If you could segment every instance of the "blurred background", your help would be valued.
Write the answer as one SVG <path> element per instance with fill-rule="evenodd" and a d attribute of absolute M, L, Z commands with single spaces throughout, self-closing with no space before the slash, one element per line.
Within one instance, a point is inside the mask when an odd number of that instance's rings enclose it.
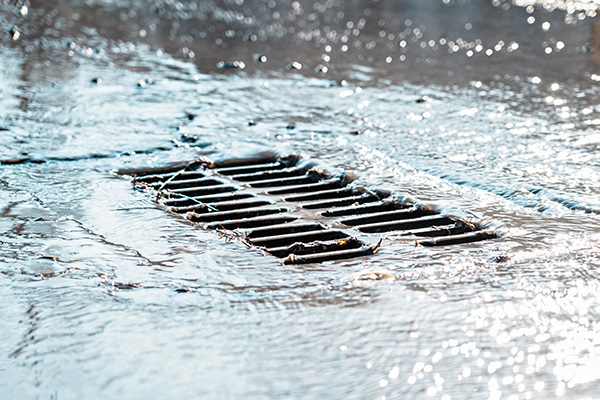
<path fill-rule="evenodd" d="M 0 344 L 0 399 L 186 398 L 409 398 L 466 399 L 595 398 L 600 396 L 600 158 L 600 77 L 598 1 L 470 0 L 243 0 L 221 1 L 126 0 L 6 0 L 0 2 L 0 278 L 2 337 Z M 410 237 L 382 235 L 382 247 L 372 257 L 302 266 L 282 266 L 279 261 L 165 212 L 149 194 L 133 190 L 129 181 L 111 172 L 120 168 L 161 165 L 202 156 L 216 159 L 265 151 L 302 154 L 332 172 L 356 172 L 358 185 L 381 188 L 489 225 L 502 234 L 499 239 L 447 248 L 417 248 Z"/>

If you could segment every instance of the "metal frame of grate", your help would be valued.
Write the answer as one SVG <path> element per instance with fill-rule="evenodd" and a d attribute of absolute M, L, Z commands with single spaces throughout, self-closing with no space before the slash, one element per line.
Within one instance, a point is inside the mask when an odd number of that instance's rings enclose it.
<path fill-rule="evenodd" d="M 282 259 L 284 264 L 303 264 L 358 257 L 372 254 L 380 243 L 379 234 L 389 232 L 415 239 L 422 246 L 441 246 L 480 241 L 497 237 L 495 232 L 482 229 L 479 225 L 408 202 L 398 201 L 388 193 L 353 185 L 347 175 L 334 176 L 318 169 L 297 155 L 283 157 L 279 156 L 236 159 L 214 162 L 204 158 L 163 168 L 120 170 L 119 174 L 133 176 L 133 186 L 143 189 L 149 189 L 157 193 L 157 199 L 169 209 L 208 229 L 222 229 L 242 238 L 246 242 Z"/>

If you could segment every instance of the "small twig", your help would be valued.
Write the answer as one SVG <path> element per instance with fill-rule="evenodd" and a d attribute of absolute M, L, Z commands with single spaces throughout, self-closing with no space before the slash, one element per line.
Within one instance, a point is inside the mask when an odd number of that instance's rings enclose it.
<path fill-rule="evenodd" d="M 164 182 L 162 184 L 157 190 L 157 201 L 159 195 L 164 191 L 167 184 L 171 182 L 177 177 L 179 176 L 189 168 L 199 162 L 195 160 L 189 162 L 185 167 L 178 171 L 172 176 Z M 218 212 L 219 210 L 212 206 L 206 203 L 200 201 L 192 197 L 187 196 L 183 194 L 177 193 L 177 195 L 194 202 L 199 205 L 205 206 L 205 207 L 214 212 Z"/>
<path fill-rule="evenodd" d="M 158 190 L 159 192 L 163 190 L 167 184 L 174 180 L 177 177 L 187 170 L 189 168 L 194 165 L 199 161 L 197 160 L 193 160 L 186 164 L 185 167 L 178 171 L 161 185 Z"/>
<path fill-rule="evenodd" d="M 186 167 L 178 171 L 174 174 L 170 178 L 163 182 L 161 186 L 156 190 L 159 192 L 160 192 L 165 188 L 167 184 L 171 182 L 177 177 L 181 175 L 186 170 L 187 166 Z"/>
<path fill-rule="evenodd" d="M 380 249 L 383 240 L 384 239 L 380 237 L 380 238 L 377 244 L 373 246 L 371 246 L 370 251 L 374 253 L 379 247 Z"/>
<path fill-rule="evenodd" d="M 177 195 L 182 197 L 183 198 L 194 202 L 199 205 L 207 207 L 210 210 L 214 212 L 218 212 L 219 210 L 216 208 L 206 203 L 200 201 L 192 197 L 187 196 L 179 193 L 176 193 Z M 157 193 L 157 196 L 161 194 L 159 193 L 161 192 Z"/>

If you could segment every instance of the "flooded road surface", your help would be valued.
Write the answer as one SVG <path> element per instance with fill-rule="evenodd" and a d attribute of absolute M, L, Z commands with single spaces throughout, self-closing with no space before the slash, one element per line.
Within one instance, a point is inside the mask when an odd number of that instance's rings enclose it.
<path fill-rule="evenodd" d="M 0 399 L 343 398 L 358 399 L 409 398 L 466 399 L 593 398 L 600 397 L 600 88 L 600 31 L 596 1 L 406 0 L 297 1 L 287 0 L 204 1 L 142 0 L 7 1 L 0 4 L 0 322 Z M 198 227 L 156 205 L 149 194 L 133 190 L 129 181 L 112 173 L 115 169 L 161 165 L 202 155 L 215 158 L 266 151 L 303 154 L 332 171 L 356 171 L 357 184 L 382 188 L 494 226 L 502 236 L 496 240 L 429 249 L 393 235 L 384 235 L 381 249 L 371 257 L 301 266 L 281 265 L 277 259 Z"/>

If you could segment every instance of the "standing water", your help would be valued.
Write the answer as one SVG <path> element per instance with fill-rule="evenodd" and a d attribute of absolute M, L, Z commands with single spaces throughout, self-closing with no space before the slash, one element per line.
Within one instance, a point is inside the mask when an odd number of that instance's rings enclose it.
<path fill-rule="evenodd" d="M 202 0 L 11 0 L 0 3 L 0 322 L 0 399 L 190 398 L 513 399 L 600 397 L 600 158 L 600 23 L 596 16 L 599 1 L 471 0 Z M 111 172 L 119 168 L 152 167 L 201 156 L 216 158 L 268 151 L 306 156 L 333 171 L 355 171 L 360 185 L 385 189 L 494 226 L 501 238 L 440 248 L 421 247 L 395 234 L 385 235 L 375 256 L 307 265 L 287 265 L 164 211 L 149 195 L 132 189 L 129 181 Z"/>

